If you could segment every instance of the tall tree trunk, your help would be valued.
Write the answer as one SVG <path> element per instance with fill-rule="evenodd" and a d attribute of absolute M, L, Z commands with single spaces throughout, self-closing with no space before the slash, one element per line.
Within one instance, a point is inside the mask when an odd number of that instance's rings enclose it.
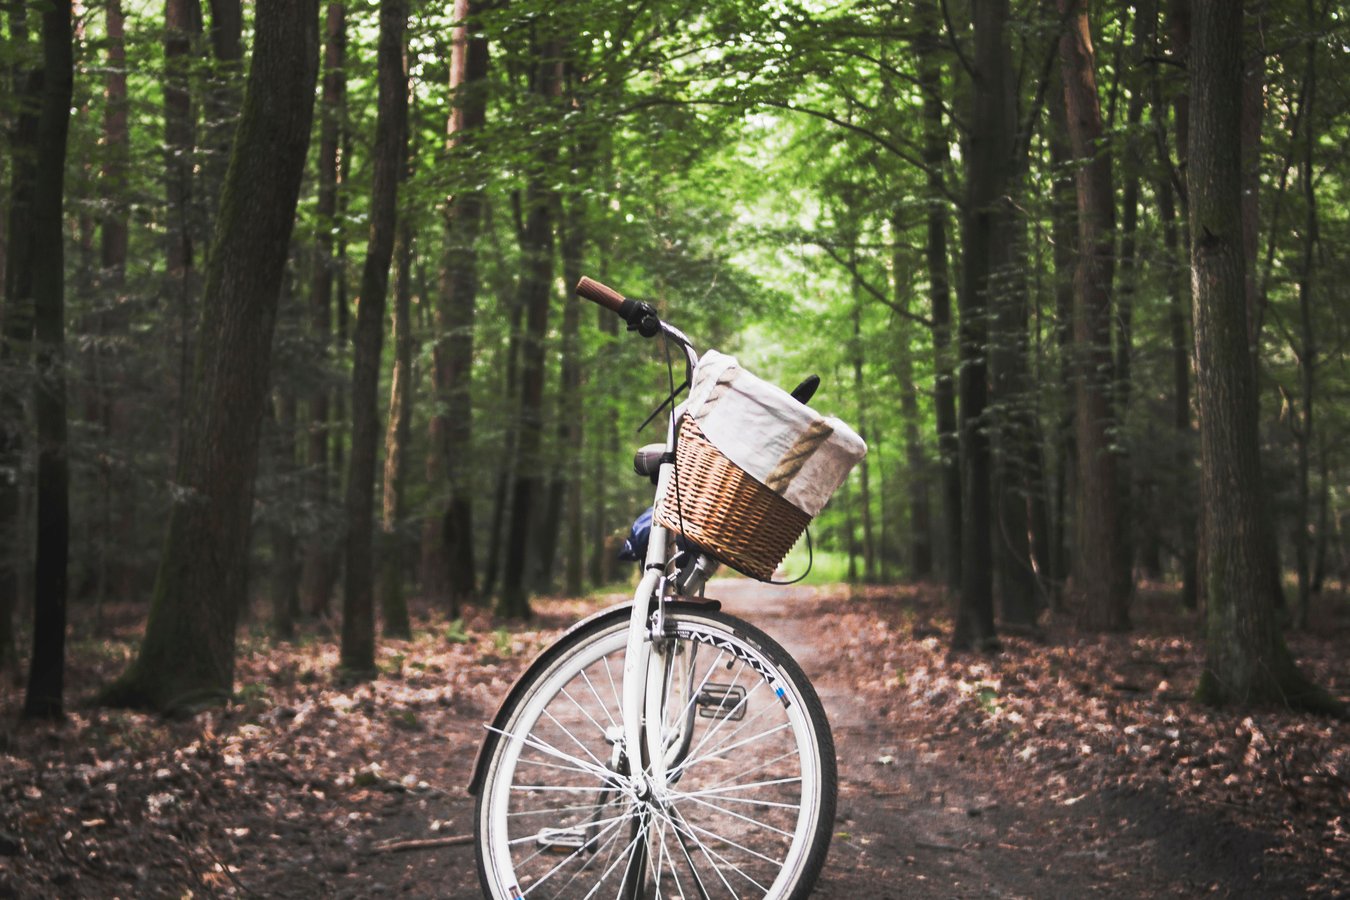
<path fill-rule="evenodd" d="M 1201 505 L 1207 544 L 1203 569 L 1207 592 L 1206 664 L 1197 692 L 1202 701 L 1217 704 L 1267 704 L 1328 709 L 1336 705 L 1300 673 L 1288 651 L 1275 620 L 1267 514 L 1260 459 L 1255 374 L 1250 357 L 1241 208 L 1242 6 L 1222 0 L 1198 0 L 1193 4 L 1194 30 L 1189 71 L 1192 101 L 1189 163 L 1191 254 L 1201 451 Z"/>
<path fill-rule="evenodd" d="M 377 398 L 388 277 L 396 230 L 398 184 L 405 157 L 407 110 L 407 77 L 404 67 L 407 0 L 381 0 L 378 54 L 378 99 L 369 236 L 363 269 L 353 345 L 352 398 L 352 433 L 346 493 L 346 564 L 340 665 L 351 674 L 370 675 L 374 674 L 373 513 L 379 418 Z"/>
<path fill-rule="evenodd" d="M 1125 450 L 1120 453 L 1119 482 L 1120 528 L 1127 546 L 1134 546 L 1134 482 L 1126 438 L 1132 387 L 1133 329 L 1134 302 L 1139 282 L 1138 228 L 1140 183 L 1143 166 L 1139 132 L 1146 96 L 1143 68 L 1154 44 L 1157 17 L 1156 0 L 1144 0 L 1135 8 L 1129 57 L 1130 74 L 1127 78 L 1130 94 L 1127 104 L 1126 121 L 1127 134 L 1123 159 L 1119 264 L 1116 283 L 1114 405 L 1120 433 L 1116 443 Z M 1141 554 L 1156 559 L 1157 553 L 1143 554 L 1142 546 L 1157 547 L 1157 542 L 1140 540 Z M 1133 565 L 1132 555 L 1126 553 L 1125 565 Z M 1149 567 L 1156 573 L 1157 565 L 1151 562 Z M 1156 529 L 1147 529 L 1150 535 L 1156 534 Z"/>
<path fill-rule="evenodd" d="M 929 502 L 928 477 L 929 473 L 919 430 L 918 388 L 914 379 L 914 364 L 909 323 L 902 323 L 896 361 L 901 400 L 909 507 L 910 532 L 909 576 L 915 579 L 926 579 L 932 574 L 933 564 L 931 516 Z M 910 292 L 900 276 L 905 264 L 901 250 L 900 237 L 903 222 L 898 209 L 892 215 L 893 258 L 891 267 L 894 280 L 892 289 L 895 302 L 901 309 L 908 305 Z M 887 492 L 883 490 L 883 522 Z"/>
<path fill-rule="evenodd" d="M 67 453 L 64 310 L 63 198 L 65 165 L 73 83 L 73 34 L 71 0 L 50 3 L 42 12 L 43 89 L 36 144 L 37 156 L 31 218 L 27 226 L 32 229 L 31 258 L 36 374 L 34 402 L 37 438 L 37 536 L 34 585 L 33 647 L 23 714 L 29 718 L 60 718 L 63 714 L 64 671 L 69 540 L 69 467 Z"/>
<path fill-rule="evenodd" d="M 853 300 L 852 318 L 853 324 L 853 340 L 851 349 L 855 399 L 857 404 L 858 435 L 865 440 L 868 436 L 868 412 L 866 400 L 866 383 L 863 376 L 863 351 L 861 325 L 861 308 L 862 302 L 860 282 L 855 273 L 852 286 Z M 871 507 L 870 468 L 865 458 L 859 466 L 860 486 L 859 506 L 863 535 L 862 546 L 863 568 L 863 579 L 867 584 L 877 581 L 876 556 L 876 545 Z M 850 271 L 858 272 L 856 253 L 857 236 L 853 235 L 850 241 Z"/>
<path fill-rule="evenodd" d="M 522 338 L 519 439 L 498 607 L 499 614 L 513 618 L 525 618 L 531 615 L 526 581 L 532 520 L 542 505 L 542 474 L 544 467 L 541 457 L 545 343 L 553 277 L 555 191 L 549 186 L 556 155 L 549 142 L 541 143 L 527 178 L 521 246 L 523 258 L 519 300 L 526 317 Z M 561 88 L 562 67 L 558 42 L 546 43 L 532 78 L 532 89 L 543 104 L 555 104 Z"/>
<path fill-rule="evenodd" d="M 1069 138 L 1079 167 L 1075 176 L 1078 198 L 1078 256 L 1074 284 L 1075 423 L 1078 484 L 1073 582 L 1083 626 L 1098 630 L 1123 630 L 1129 627 L 1130 571 L 1122 530 L 1116 455 L 1112 447 L 1115 422 L 1110 395 L 1112 378 L 1110 285 L 1112 281 L 1114 204 L 1110 158 L 1102 144 L 1103 134 L 1088 16 L 1083 0 L 1060 0 L 1060 9 L 1069 19 L 1060 46 Z"/>
<path fill-rule="evenodd" d="M 272 560 L 268 589 L 271 608 L 271 629 L 274 636 L 282 641 L 294 638 L 293 610 L 298 606 L 299 571 L 294 526 L 288 519 L 289 501 L 293 501 L 294 482 L 297 474 L 295 434 L 297 415 L 296 393 L 289 385 L 279 384 L 273 404 L 274 423 L 276 430 L 276 450 L 280 461 L 276 472 L 280 486 L 276 499 L 282 511 L 279 515 L 274 515 L 271 530 Z M 294 297 L 287 296 L 288 306 Z"/>
<path fill-rule="evenodd" d="M 322 371 L 331 360 L 333 340 L 334 233 L 341 227 L 337 216 L 340 152 L 345 116 L 345 55 L 346 33 L 344 0 L 328 0 L 325 13 L 322 90 L 319 102 L 319 137 L 316 216 L 317 220 L 311 289 L 312 333 Z M 330 434 L 332 426 L 331 385 L 322 382 L 311 390 L 308 400 L 307 481 L 308 503 L 317 511 L 326 513 L 337 467 L 330 455 Z M 330 531 L 321 525 L 305 539 L 300 606 L 309 615 L 319 615 L 327 610 L 336 578 L 337 560 Z"/>
<path fill-rule="evenodd" d="M 210 82 L 203 93 L 204 128 L 202 178 L 210 220 L 214 218 L 230 155 L 231 143 L 237 123 L 241 98 L 240 92 L 243 51 L 242 31 L 243 23 L 241 0 L 209 0 L 210 20 L 208 36 L 214 62 Z"/>
<path fill-rule="evenodd" d="M 585 436 L 579 339 L 581 303 L 569 297 L 564 305 L 562 331 L 562 353 L 560 379 L 562 399 L 558 437 L 567 454 L 564 483 L 564 588 L 568 596 L 580 596 L 583 585 L 583 546 L 584 530 L 581 489 L 581 470 L 584 460 Z M 584 196 L 571 196 L 564 203 L 562 213 L 561 248 L 564 284 L 571 287 L 581 279 L 586 238 Z M 582 152 L 578 161 L 589 163 L 589 154 Z"/>
<path fill-rule="evenodd" d="M 177 480 L 181 499 L 172 507 L 145 635 L 135 662 L 104 694 L 104 702 L 165 710 L 228 698 L 233 689 L 235 622 L 244 603 L 254 475 L 256 471 L 259 429 L 269 378 L 272 335 L 309 136 L 318 58 L 317 0 L 294 0 L 285 4 L 262 4 L 257 8 L 254 47 L 245 99 L 209 261 L 189 421 L 180 441 Z"/>
<path fill-rule="evenodd" d="M 1305 208 L 1302 256 L 1298 282 L 1299 314 L 1299 345 L 1296 351 L 1299 379 L 1299 412 L 1294 434 L 1297 450 L 1297 517 L 1295 522 L 1294 541 L 1297 565 L 1298 593 L 1296 624 L 1301 630 L 1308 626 L 1312 592 L 1312 520 L 1310 475 L 1311 453 L 1314 437 L 1314 403 L 1318 357 L 1318 347 L 1313 318 L 1314 274 L 1317 247 L 1320 237 L 1318 208 L 1314 174 L 1314 159 L 1318 136 L 1313 112 L 1316 96 L 1316 40 L 1307 41 L 1304 85 L 1302 157 L 1299 174 Z M 1313 0 L 1308 0 L 1306 7 L 1310 29 L 1317 28 Z"/>
<path fill-rule="evenodd" d="M 1190 374 L 1192 345 L 1189 332 L 1190 309 L 1186 277 L 1188 250 L 1182 249 L 1183 223 L 1179 223 L 1168 141 L 1168 113 L 1163 100 L 1162 79 L 1155 65 L 1150 86 L 1154 135 L 1161 167 L 1155 189 L 1163 236 L 1164 281 L 1167 295 L 1167 319 L 1172 379 L 1172 427 L 1176 449 L 1175 453 L 1176 501 L 1171 504 L 1182 579 L 1182 601 L 1187 608 L 1194 609 L 1198 602 L 1196 570 L 1197 531 L 1194 434 L 1191 425 Z M 1184 38 L 1186 48 L 1189 43 L 1189 7 L 1187 3 L 1180 25 L 1170 12 L 1174 53 L 1181 53 L 1174 42 Z M 1176 103 L 1178 114 L 1188 109 L 1188 103 L 1179 98 Z M 1173 7 L 1181 4 L 1182 0 L 1174 0 Z M 1184 142 L 1179 142 L 1179 154 Z"/>
<path fill-rule="evenodd" d="M 1073 336 L 1074 270 L 1076 266 L 1076 194 L 1072 176 L 1067 174 L 1072 153 L 1069 143 L 1064 91 L 1053 91 L 1049 106 L 1051 125 L 1049 136 L 1051 164 L 1055 172 L 1052 184 L 1052 227 L 1055 309 L 1055 338 L 1058 354 L 1062 394 L 1057 405 L 1058 416 L 1055 426 L 1054 534 L 1050 540 L 1051 561 L 1049 579 L 1052 586 L 1051 604 L 1056 611 L 1064 612 L 1064 588 L 1067 582 L 1073 554 L 1072 540 L 1075 502 L 1077 491 L 1074 415 Z"/>
<path fill-rule="evenodd" d="M 193 201 L 194 169 L 196 161 L 196 113 L 193 100 L 191 69 L 202 29 L 201 0 L 165 0 L 164 75 L 164 100 L 167 218 L 168 226 L 166 256 L 167 276 L 176 318 L 176 364 L 177 378 L 175 430 L 180 431 L 191 412 L 187 407 L 193 350 L 193 332 L 197 322 L 194 284 L 196 217 Z M 179 433 L 174 443 L 182 440 Z"/>
<path fill-rule="evenodd" d="M 403 495 L 414 399 L 413 342 L 410 317 L 412 240 L 408 213 L 406 209 L 399 223 L 394 253 L 396 263 L 394 291 L 395 304 L 392 320 L 392 335 L 395 351 L 386 433 L 379 562 L 379 599 L 382 615 L 382 630 L 385 637 L 410 638 L 411 634 L 407 600 L 403 589 L 404 549 L 400 526 L 404 513 Z"/>
<path fill-rule="evenodd" d="M 43 93 L 42 69 L 27 70 L 17 63 L 12 73 L 15 102 L 15 122 L 7 144 L 11 155 L 11 186 L 7 216 L 9 238 L 5 271 L 3 307 L 0 311 L 0 363 L 25 373 L 29 371 L 33 325 L 34 230 L 31 226 L 35 213 L 35 186 L 37 179 L 39 117 Z M 0 478 L 0 677 L 8 673 L 17 679 L 19 668 L 15 624 L 23 578 L 20 573 L 29 563 L 31 542 L 25 522 L 20 475 L 24 470 L 26 414 L 22 397 L 31 385 L 26 379 L 14 390 L 0 391 L 0 468 L 15 475 Z M 15 50 L 28 44 L 25 3 L 10 6 L 10 41 Z"/>
<path fill-rule="evenodd" d="M 1014 130 L 1007 0 L 983 0 L 973 6 L 975 45 L 972 118 L 967 165 L 967 201 L 963 224 L 963 284 L 958 296 L 960 319 L 960 430 L 962 502 L 962 576 L 960 597 L 952 643 L 955 650 L 996 646 L 993 601 L 993 562 L 990 524 L 991 502 L 990 442 L 983 420 L 988 400 L 987 364 L 991 261 L 1008 183 Z"/>
<path fill-rule="evenodd" d="M 944 171 L 949 155 L 946 136 L 941 122 L 942 108 L 940 72 L 930 49 L 920 56 L 920 76 L 924 84 L 924 157 L 929 194 L 927 205 L 925 250 L 929 284 L 929 298 L 933 325 L 935 422 L 937 431 L 943 512 L 943 555 L 947 582 L 952 589 L 959 589 L 962 569 L 961 465 L 956 403 L 956 393 L 947 238 L 948 219 L 943 198 L 945 194 Z"/>
<path fill-rule="evenodd" d="M 125 22 L 121 0 L 107 0 L 105 19 L 107 35 L 107 73 L 105 77 L 105 100 L 103 129 L 104 159 L 101 173 L 102 195 L 109 209 L 103 219 L 100 237 L 100 261 L 106 279 L 113 285 L 121 285 L 126 262 L 128 245 L 128 221 L 127 208 L 120 200 L 127 176 L 129 159 L 129 127 L 125 38 Z"/>
<path fill-rule="evenodd" d="M 436 413 L 431 417 L 431 437 L 426 466 L 432 496 L 444 496 L 424 522 L 422 540 L 422 584 L 424 596 L 443 602 L 453 614 L 459 604 L 476 596 L 477 582 L 474 546 L 472 473 L 468 464 L 473 442 L 471 388 L 475 314 L 478 284 L 476 243 L 485 206 L 484 192 L 467 176 L 468 187 L 448 199 L 443 212 L 445 242 L 440 293 L 435 310 L 437 338 L 433 375 L 437 393 Z M 472 139 L 486 121 L 488 46 L 485 38 L 472 36 L 470 24 L 477 12 L 474 0 L 455 0 L 449 80 L 453 103 L 447 127 L 449 146 L 469 160 L 473 159 Z"/>

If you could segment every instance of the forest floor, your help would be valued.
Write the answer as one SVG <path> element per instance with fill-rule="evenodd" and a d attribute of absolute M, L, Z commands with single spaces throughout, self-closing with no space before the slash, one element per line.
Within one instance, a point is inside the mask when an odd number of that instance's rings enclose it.
<path fill-rule="evenodd" d="M 832 722 L 840 766 L 840 801 L 832 848 L 816 897 L 1110 897 L 1350 895 L 1350 724 L 1278 711 L 1220 714 L 1190 701 L 1201 662 L 1194 617 L 1175 611 L 1170 593 L 1142 591 L 1135 606 L 1137 629 L 1128 635 L 1087 636 L 1054 621 L 1036 638 L 1008 637 L 997 655 L 950 656 L 944 644 L 949 622 L 941 592 L 929 587 L 773 588 L 727 579 L 709 592 L 786 645 L 816 684 Z M 0 687 L 0 897 L 479 897 L 470 834 L 474 804 L 464 792 L 484 726 L 515 676 L 559 631 L 608 599 L 538 602 L 536 621 L 508 629 L 472 611 L 464 628 L 424 617 L 413 641 L 383 641 L 378 681 L 350 686 L 333 680 L 337 649 L 332 634 L 275 646 L 260 637 L 242 641 L 235 703 L 174 721 L 80 705 L 128 660 L 144 609 L 125 609 L 107 620 L 114 636 L 76 639 L 69 650 L 71 715 L 60 727 L 18 723 L 19 690 Z M 1350 702 L 1350 601 L 1324 599 L 1320 628 L 1290 638 L 1303 667 L 1343 702 Z"/>

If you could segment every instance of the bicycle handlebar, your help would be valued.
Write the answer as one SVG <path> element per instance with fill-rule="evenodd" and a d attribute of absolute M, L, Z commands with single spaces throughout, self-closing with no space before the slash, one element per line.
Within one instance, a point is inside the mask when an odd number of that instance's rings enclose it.
<path fill-rule="evenodd" d="M 624 304 L 632 304 L 626 298 L 617 291 L 603 284 L 583 275 L 576 287 L 576 292 L 579 296 L 592 301 L 621 316 L 625 316 Z"/>

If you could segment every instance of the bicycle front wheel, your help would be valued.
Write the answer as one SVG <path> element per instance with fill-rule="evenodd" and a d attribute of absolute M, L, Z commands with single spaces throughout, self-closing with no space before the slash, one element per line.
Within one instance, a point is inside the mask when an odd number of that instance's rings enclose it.
<path fill-rule="evenodd" d="M 667 638 L 652 647 L 663 673 L 664 701 L 658 714 L 649 708 L 645 729 L 659 728 L 668 776 L 657 785 L 642 782 L 645 761 L 632 763 L 624 746 L 620 697 L 628 618 L 602 620 L 569 636 L 506 712 L 489 754 L 476 812 L 477 859 L 484 895 L 492 898 L 683 897 L 800 899 L 808 895 L 823 865 L 833 825 L 837 788 L 833 741 L 820 701 L 798 666 L 776 642 L 751 625 L 719 612 L 667 611 Z"/>

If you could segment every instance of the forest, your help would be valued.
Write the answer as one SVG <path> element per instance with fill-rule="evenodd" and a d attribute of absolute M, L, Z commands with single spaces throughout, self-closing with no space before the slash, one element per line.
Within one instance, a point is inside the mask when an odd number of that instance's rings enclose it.
<path fill-rule="evenodd" d="M 631 472 L 634 447 L 660 439 L 660 423 L 638 429 L 674 388 L 666 353 L 573 293 L 583 274 L 650 303 L 703 349 L 717 348 L 784 389 L 819 374 L 815 408 L 851 423 L 870 449 L 777 576 L 806 575 L 828 634 L 904 634 L 903 643 L 853 648 L 857 691 L 918 690 L 954 734 L 1033 712 L 988 702 L 989 666 L 1008 666 L 999 688 L 1069 670 L 1110 697 L 1143 683 L 1128 659 L 1158 667 L 1125 734 L 1182 714 L 1243 761 L 1186 787 L 1202 800 L 1255 778 L 1232 808 L 1295 843 L 1296 884 L 1350 884 L 1349 670 L 1341 659 L 1350 624 L 1350 271 L 1335 249 L 1350 234 L 1350 24 L 1332 0 L 711 0 L 442 0 L 10 0 L 0 12 L 0 753 L 14 767 L 0 782 L 0 897 L 46 880 L 92 897 L 115 863 L 70 862 L 9 870 L 39 818 L 110 822 L 112 813 L 59 811 L 24 788 L 38 770 L 76 766 L 75 751 L 155 769 L 188 742 L 202 754 L 294 765 L 245 730 L 317 691 L 404 710 L 366 742 L 424 737 L 430 713 L 399 692 L 442 672 L 476 724 L 545 640 L 596 602 L 629 591 L 633 568 L 615 557 L 652 488 Z M 399 782 L 349 745 L 323 788 L 426 809 L 425 781 Z M 246 895 L 259 890 L 200 835 L 166 883 Z M 1306 794 L 1272 812 L 1276 784 L 1301 783 Z M 336 890 L 329 882 L 283 881 L 297 895 Z M 958 712 L 931 699 L 950 676 Z M 1177 751 L 1178 773 L 1209 751 Z"/>

